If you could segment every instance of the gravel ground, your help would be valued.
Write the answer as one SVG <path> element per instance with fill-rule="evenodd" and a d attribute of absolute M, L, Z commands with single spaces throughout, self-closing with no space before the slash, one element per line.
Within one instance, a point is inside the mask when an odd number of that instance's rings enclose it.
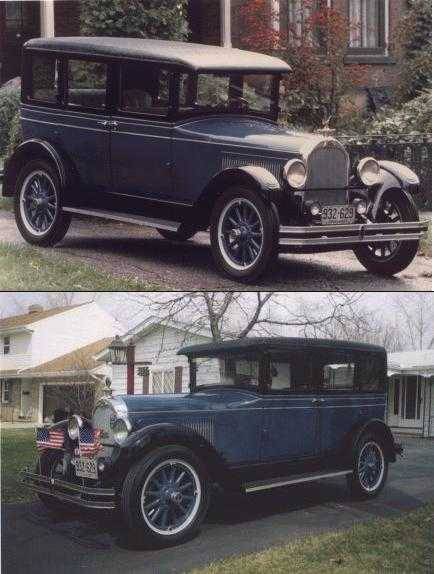
<path fill-rule="evenodd" d="M 76 218 L 73 222 L 67 236 L 54 250 L 69 259 L 78 259 L 117 276 L 135 277 L 139 280 L 158 285 L 162 290 L 189 290 L 200 289 L 219 290 L 244 288 L 240 284 L 219 275 L 216 271 L 210 250 L 208 234 L 200 233 L 185 244 L 164 240 L 152 229 L 94 219 Z M 277 263 L 257 284 L 246 287 L 250 290 L 258 289 L 300 291 L 337 291 L 341 290 L 372 291 L 432 290 L 432 259 L 422 255 L 418 256 L 409 267 L 397 276 L 392 278 L 377 277 L 365 271 L 350 250 L 342 252 L 307 255 L 281 255 Z M 0 209 L 0 240 L 21 244 L 25 243 L 16 227 L 12 213 Z"/>

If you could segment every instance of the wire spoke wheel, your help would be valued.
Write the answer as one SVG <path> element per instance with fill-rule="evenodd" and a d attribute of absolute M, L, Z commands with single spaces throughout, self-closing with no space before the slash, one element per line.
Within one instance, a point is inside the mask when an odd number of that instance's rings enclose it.
<path fill-rule="evenodd" d="M 54 223 L 58 209 L 58 203 L 57 196 L 54 184 L 50 176 L 45 171 L 39 170 L 30 173 L 25 179 L 22 185 L 20 195 L 20 210 L 22 219 L 25 226 L 30 233 L 34 235 L 44 235 L 50 230 Z"/>
<path fill-rule="evenodd" d="M 257 261 L 261 255 L 263 249 L 264 239 L 264 232 L 263 223 L 259 211 L 253 203 L 245 198 L 236 198 L 229 202 L 222 211 L 218 223 L 218 240 L 220 249 L 223 257 L 229 265 L 239 270 L 245 270 L 253 266 Z"/>
<path fill-rule="evenodd" d="M 142 515 L 148 527 L 158 534 L 166 536 L 176 534 L 186 529 L 197 516 L 200 506 L 202 491 L 199 477 L 192 465 L 182 459 L 168 459 L 157 465 L 148 475 L 141 492 L 141 509 Z"/>
<path fill-rule="evenodd" d="M 386 199 L 381 203 L 378 215 L 375 223 L 398 223 L 405 220 L 399 206 L 399 204 L 391 199 Z M 399 241 L 389 241 L 386 242 L 367 244 L 368 249 L 372 258 L 379 262 L 384 262 L 393 258 L 401 244 Z"/>
<path fill-rule="evenodd" d="M 358 458 L 357 471 L 360 483 L 363 489 L 367 492 L 372 492 L 376 490 L 382 482 L 385 466 L 384 456 L 381 448 L 375 441 L 370 441 L 363 445 Z"/>

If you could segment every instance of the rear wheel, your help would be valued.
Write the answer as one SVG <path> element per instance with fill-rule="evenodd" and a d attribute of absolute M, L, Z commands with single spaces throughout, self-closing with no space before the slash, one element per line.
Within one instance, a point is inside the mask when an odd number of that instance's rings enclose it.
<path fill-rule="evenodd" d="M 381 275 L 391 276 L 407 268 L 417 254 L 419 245 L 419 241 L 387 241 L 357 246 L 353 251 L 361 264 L 369 271 Z M 419 219 L 417 211 L 404 194 L 397 191 L 392 193 L 386 193 L 381 202 L 375 222 L 393 223 L 409 221 L 418 221 Z"/>
<path fill-rule="evenodd" d="M 275 212 L 271 205 L 266 204 L 260 195 L 251 189 L 243 187 L 233 187 L 224 192 L 218 199 L 214 207 L 211 217 L 211 244 L 213 255 L 217 265 L 223 272 L 231 277 L 239 280 L 250 281 L 257 279 L 277 257 L 278 223 Z"/>
<path fill-rule="evenodd" d="M 21 234 L 28 243 L 46 247 L 51 246 L 62 240 L 66 234 L 70 225 L 71 216 L 62 211 L 61 185 L 56 171 L 49 162 L 42 160 L 32 160 L 25 164 L 22 168 L 17 179 L 16 186 L 14 211 L 16 222 Z"/>
<path fill-rule="evenodd" d="M 388 470 L 388 464 L 383 443 L 376 435 L 366 434 L 360 438 L 356 447 L 353 465 L 353 473 L 348 480 L 348 484 L 352 495 L 363 498 L 369 498 L 377 496 L 384 487 L 387 478 Z"/>
<path fill-rule="evenodd" d="M 131 468 L 124 481 L 121 497 L 121 509 L 126 522 L 133 534 L 152 545 L 165 546 L 180 543 L 193 535 L 201 525 L 208 509 L 210 497 L 210 487 L 206 471 L 201 462 L 190 449 L 180 446 L 175 445 L 162 447 L 148 454 Z"/>

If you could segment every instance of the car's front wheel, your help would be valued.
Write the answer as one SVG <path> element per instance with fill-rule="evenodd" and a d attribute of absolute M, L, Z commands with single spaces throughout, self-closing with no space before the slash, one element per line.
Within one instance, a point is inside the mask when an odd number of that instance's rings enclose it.
<path fill-rule="evenodd" d="M 356 446 L 353 464 L 353 474 L 349 477 L 348 482 L 352 495 L 363 498 L 370 498 L 379 494 L 383 488 L 387 479 L 388 469 L 388 463 L 383 443 L 376 435 L 366 434 L 361 437 Z"/>
<path fill-rule="evenodd" d="M 219 269 L 234 279 L 251 281 L 259 277 L 274 260 L 277 256 L 278 224 L 276 216 L 272 206 L 267 204 L 256 191 L 243 187 L 233 187 L 224 192 L 217 200 L 211 216 L 211 245 L 214 258 Z"/>
<path fill-rule="evenodd" d="M 391 276 L 402 271 L 408 267 L 413 260 L 417 253 L 419 245 L 419 241 L 387 241 L 357 246 L 354 250 L 355 255 L 361 264 L 369 271 L 378 275 Z M 394 223 L 415 221 L 419 220 L 418 213 L 414 206 L 403 193 L 397 191 L 393 193 L 388 193 L 382 198 L 375 223 Z"/>
<path fill-rule="evenodd" d="M 121 496 L 121 508 L 124 518 L 132 533 L 151 545 L 158 546 L 166 546 L 180 543 L 193 535 L 201 525 L 209 506 L 210 492 L 209 480 L 204 466 L 190 449 L 174 444 L 156 449 L 137 462 L 129 471 L 124 481 Z"/>
<path fill-rule="evenodd" d="M 15 197 L 15 217 L 17 225 L 22 235 L 27 242 L 41 246 L 51 246 L 62 240 L 68 230 L 71 219 L 70 215 L 62 211 L 60 182 L 55 169 L 47 162 L 43 160 L 32 160 L 25 164 L 22 168 L 17 179 Z"/>

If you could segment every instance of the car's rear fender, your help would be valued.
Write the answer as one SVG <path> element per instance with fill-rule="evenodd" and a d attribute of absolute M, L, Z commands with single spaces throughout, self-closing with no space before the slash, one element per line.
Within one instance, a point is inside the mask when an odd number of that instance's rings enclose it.
<path fill-rule="evenodd" d="M 354 457 L 356 447 L 361 437 L 366 433 L 371 433 L 381 440 L 385 449 L 385 452 L 388 462 L 395 462 L 396 456 L 395 442 L 391 430 L 382 419 L 372 419 L 355 427 L 348 437 L 343 451 L 350 454 L 352 461 Z"/>
<path fill-rule="evenodd" d="M 45 160 L 52 164 L 58 175 L 62 189 L 65 190 L 71 184 L 74 177 L 75 171 L 71 163 L 65 155 L 49 142 L 39 139 L 29 139 L 21 143 L 7 160 L 5 166 L 3 188 L 2 192 L 4 196 L 13 196 L 15 193 L 15 186 L 16 180 L 21 169 L 28 161 L 39 159 Z"/>
<path fill-rule="evenodd" d="M 274 175 L 269 171 L 263 167 L 252 165 L 246 165 L 233 168 L 228 168 L 215 175 L 207 185 L 200 196 L 195 206 L 195 210 L 202 228 L 208 227 L 212 210 L 218 196 L 223 193 L 228 188 L 236 186 L 245 186 L 255 190 L 263 198 L 265 202 L 277 204 L 279 203 L 282 191 L 280 184 Z"/>

